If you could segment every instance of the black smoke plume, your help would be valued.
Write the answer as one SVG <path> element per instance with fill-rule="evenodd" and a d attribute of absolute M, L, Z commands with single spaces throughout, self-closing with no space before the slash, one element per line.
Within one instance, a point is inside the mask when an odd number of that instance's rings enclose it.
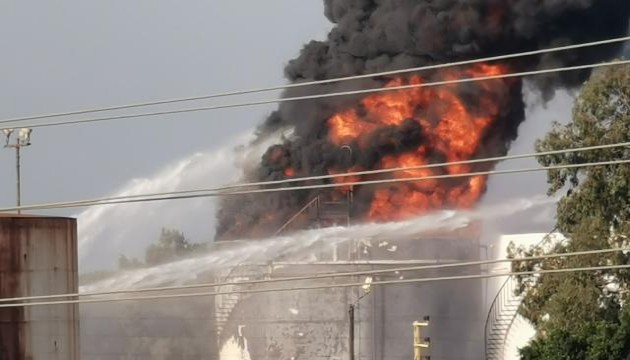
<path fill-rule="evenodd" d="M 630 13 L 630 1 L 626 0 L 325 0 L 325 15 L 334 25 L 326 41 L 312 41 L 304 46 L 299 56 L 289 62 L 285 69 L 285 75 L 292 83 L 326 79 L 512 53 L 619 37 L 627 33 Z M 415 121 L 408 121 L 397 127 L 386 127 L 373 134 L 373 145 L 368 151 L 358 152 L 355 144 L 350 144 L 355 151 L 352 157 L 327 140 L 327 119 L 338 110 L 356 106 L 361 97 L 347 96 L 281 104 L 257 130 L 258 142 L 282 129 L 293 129 L 293 136 L 268 150 L 262 157 L 259 166 L 244 171 L 244 181 L 259 181 L 286 179 L 285 168 L 295 169 L 296 176 L 323 175 L 334 169 L 346 170 L 358 165 L 368 169 L 385 155 L 401 153 L 422 143 L 424 135 Z M 271 194 L 227 197 L 222 200 L 218 215 L 217 240 L 245 236 L 265 236 L 270 234 L 315 195 L 314 191 L 292 191 Z M 515 139 L 518 126 L 524 118 L 524 105 L 522 99 L 522 84 L 519 80 L 504 89 L 508 102 L 502 105 L 500 118 L 485 137 L 476 157 L 505 155 L 511 141 Z M 623 46 L 616 44 L 521 58 L 506 62 L 512 72 L 594 63 L 617 56 Z M 558 87 L 577 87 L 588 77 L 589 69 L 528 78 L 546 99 L 551 98 Z M 379 78 L 291 89 L 283 94 L 287 97 L 378 87 L 382 87 L 388 79 Z M 483 89 L 474 83 L 460 86 L 460 93 L 467 106 L 475 106 L 475 94 Z M 372 194 L 372 189 L 357 189 L 357 212 L 360 216 Z M 423 72 L 422 77 L 431 80 L 439 80 L 437 73 Z M 437 152 L 430 158 L 438 162 L 443 156 Z"/>

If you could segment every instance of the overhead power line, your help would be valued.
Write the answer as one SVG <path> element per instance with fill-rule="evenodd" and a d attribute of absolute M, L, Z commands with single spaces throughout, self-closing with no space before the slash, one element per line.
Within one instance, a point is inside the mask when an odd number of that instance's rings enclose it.
<path fill-rule="evenodd" d="M 166 294 L 130 297 L 107 298 L 97 299 L 86 299 L 51 301 L 41 302 L 0 304 L 0 308 L 27 307 L 37 306 L 56 305 L 100 303 L 131 301 L 162 300 L 168 299 L 202 297 L 235 294 L 250 294 L 327 289 L 337 288 L 360 287 L 367 285 L 363 282 L 348 283 L 306 286 L 301 286 L 285 288 L 251 289 L 190 293 Z M 629 264 L 624 265 L 614 265 L 570 268 L 566 268 L 546 270 L 538 270 L 518 272 L 511 272 L 484 274 L 434 277 L 376 281 L 371 282 L 369 286 L 376 286 L 400 284 L 423 283 L 458 280 L 469 280 L 500 277 L 507 276 L 521 276 L 593 271 L 610 270 L 620 270 L 630 268 Z"/>
<path fill-rule="evenodd" d="M 548 259 L 603 254 L 626 251 L 630 251 L 630 248 L 616 248 L 614 249 L 603 249 L 542 255 L 529 257 L 462 262 L 428 265 L 397 267 L 379 270 L 356 271 L 350 272 L 335 272 L 293 277 L 285 277 L 260 280 L 240 281 L 232 281 L 186 285 L 162 287 L 94 292 L 89 292 L 62 294 L 7 298 L 0 298 L 0 303 L 5 302 L 26 301 L 75 297 L 85 297 L 111 295 L 141 293 L 163 291 L 186 290 L 212 287 L 253 285 L 282 282 L 301 281 L 357 276 L 369 276 L 399 272 L 417 271 L 441 269 L 495 264 L 507 262 L 518 262 L 542 260 Z"/>
<path fill-rule="evenodd" d="M 530 76 L 589 69 L 599 67 L 629 64 L 630 60 L 617 60 L 615 61 L 575 66 L 546 69 L 513 73 L 467 78 L 397 86 L 375 88 L 329 93 L 318 94 L 292 97 L 269 99 L 256 101 L 235 103 L 193 108 L 161 111 L 135 114 L 121 115 L 43 123 L 34 123 L 22 126 L 30 128 L 36 128 L 60 126 L 103 122 L 135 118 L 148 117 L 215 110 L 233 108 L 245 107 L 298 101 L 319 99 L 342 96 L 346 96 L 391 91 L 466 83 L 518 77 Z"/>
<path fill-rule="evenodd" d="M 256 93 L 327 84 L 345 81 L 393 75 L 437 69 L 456 66 L 468 65 L 483 62 L 489 62 L 569 50 L 630 41 L 630 36 L 565 46 L 502 55 L 440 64 L 373 73 L 342 77 L 315 81 L 311 81 L 267 87 L 232 91 L 206 95 L 153 101 L 114 106 L 38 115 L 2 120 L 0 124 L 14 123 L 58 117 L 77 115 L 142 107 L 194 101 Z"/>
<path fill-rule="evenodd" d="M 548 170 L 580 168 L 611 165 L 616 165 L 630 163 L 630 159 L 609 161 L 559 165 L 541 167 L 503 170 L 498 170 L 471 172 L 458 174 L 450 174 L 416 177 L 372 180 L 349 182 L 298 186 L 292 187 L 277 187 L 237 191 L 209 191 L 198 194 L 163 196 L 117 200 L 111 201 L 97 200 L 92 202 L 84 201 L 62 202 L 32 205 L 16 207 L 0 208 L 0 212 L 6 212 L 17 211 L 81 207 L 118 204 L 146 202 L 152 201 L 175 200 L 210 197 L 268 193 L 275 192 L 308 190 L 341 187 L 373 185 L 393 183 L 415 182 L 440 179 L 509 174 L 535 172 Z"/>
<path fill-rule="evenodd" d="M 161 196 L 189 194 L 193 194 L 202 192 L 221 191 L 245 188 L 303 182 L 368 175 L 372 175 L 404 171 L 409 171 L 432 168 L 460 165 L 465 165 L 488 162 L 495 162 L 518 159 L 562 154 L 623 147 L 630 147 L 630 142 L 618 143 L 549 151 L 476 159 L 438 163 L 403 167 L 390 168 L 324 175 L 292 178 L 280 180 L 256 182 L 226 185 L 219 187 L 163 192 L 159 192 L 129 195 L 104 197 L 67 202 L 66 205 L 72 205 L 89 204 L 97 202 Z"/>

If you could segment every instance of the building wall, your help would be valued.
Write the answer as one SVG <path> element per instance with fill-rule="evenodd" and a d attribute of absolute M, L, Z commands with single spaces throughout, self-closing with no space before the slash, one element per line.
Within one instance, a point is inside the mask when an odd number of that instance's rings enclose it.
<path fill-rule="evenodd" d="M 75 219 L 5 215 L 0 217 L 0 296 L 4 298 L 57 294 L 77 293 L 78 289 L 77 256 L 77 235 Z M 78 314 L 76 305 L 45 306 L 5 308 L 0 309 L 0 358 L 4 360 L 20 360 L 24 359 L 37 360 L 78 360 Z"/>

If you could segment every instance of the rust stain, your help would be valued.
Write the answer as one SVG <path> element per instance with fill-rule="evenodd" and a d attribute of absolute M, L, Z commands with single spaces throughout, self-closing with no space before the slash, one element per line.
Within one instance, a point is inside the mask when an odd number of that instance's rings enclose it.
<path fill-rule="evenodd" d="M 20 296 L 20 275 L 22 268 L 23 260 L 26 255 L 23 251 L 19 235 L 20 231 L 19 226 L 19 220 L 4 218 L 0 223 L 0 296 L 4 298 Z M 25 354 L 24 327 L 24 308 L 16 307 L 18 308 L 0 308 L 0 358 L 9 360 L 18 359 L 23 359 Z"/>
<path fill-rule="evenodd" d="M 37 291 L 38 281 L 46 281 L 37 277 L 40 273 L 55 273 L 61 271 L 67 274 L 61 282 L 55 284 L 52 293 L 61 293 L 76 292 L 78 287 L 76 229 L 76 220 L 67 218 L 54 218 L 27 216 L 12 216 L 8 214 L 0 214 L 0 298 L 6 298 L 39 295 L 31 292 Z M 32 360 L 35 349 L 30 334 L 30 312 L 20 307 L 13 308 L 0 308 L 0 360 Z M 67 307 L 66 332 L 70 342 L 67 346 L 69 352 L 69 359 L 78 359 L 78 310 L 76 304 Z M 52 351 L 57 354 L 58 340 L 52 336 L 50 345 L 56 348 Z M 60 359 L 56 355 L 53 359 Z"/>

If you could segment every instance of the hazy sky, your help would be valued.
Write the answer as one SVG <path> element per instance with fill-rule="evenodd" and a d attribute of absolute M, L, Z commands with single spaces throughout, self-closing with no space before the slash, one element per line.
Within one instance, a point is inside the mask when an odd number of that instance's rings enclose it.
<path fill-rule="evenodd" d="M 193 96 L 283 83 L 282 70 L 286 62 L 297 54 L 304 43 L 312 39 L 324 39 L 331 25 L 323 15 L 323 1 L 311 1 L 269 0 L 263 2 L 239 0 L 170 2 L 150 0 L 89 2 L 77 0 L 50 2 L 3 1 L 0 13 L 0 81 L 0 119 L 156 100 Z M 116 121 L 97 124 L 34 129 L 32 146 L 23 151 L 23 204 L 90 198 L 125 191 L 131 192 L 158 191 L 217 185 L 235 176 L 225 155 L 238 137 L 251 132 L 274 106 L 265 106 Z M 107 266 L 118 252 L 137 255 L 154 239 L 161 225 L 179 227 L 198 241 L 212 238 L 213 208 L 202 202 L 189 203 L 183 202 L 110 209 L 83 213 L 82 235 L 92 244 L 94 256 L 89 259 L 96 267 Z M 510 153 L 532 152 L 534 140 L 547 131 L 552 120 L 566 121 L 570 115 L 571 97 L 563 93 L 545 108 L 529 101 L 528 120 L 521 126 L 519 138 Z M 492 178 L 485 202 L 545 193 L 545 173 Z M 14 153 L 4 149 L 0 154 L 0 206 L 13 206 L 15 199 Z M 538 212 L 513 222 L 533 225 L 518 231 L 542 231 L 553 221 L 553 212 Z M 242 101 L 242 97 L 133 110 L 139 112 L 207 105 L 219 102 Z M 501 164 L 500 169 L 536 165 L 533 160 Z M 79 209 L 50 213 L 76 215 Z M 270 98 L 277 94 L 269 93 L 256 98 Z"/>
<path fill-rule="evenodd" d="M 3 1 L 0 13 L 0 100 L 0 119 L 169 98 L 193 96 L 228 90 L 273 85 L 284 82 L 282 72 L 284 64 L 298 53 L 303 43 L 313 38 L 324 38 L 330 26 L 323 15 L 322 1 L 295 2 L 288 0 L 268 0 L 263 2 L 239 0 L 174 2 L 147 0 L 129 1 L 117 0 L 90 2 L 75 0 L 47 2 Z M 128 120 L 90 125 L 36 129 L 33 134 L 33 145 L 23 151 L 23 204 L 67 200 L 104 195 L 122 186 L 132 178 L 153 174 L 166 164 L 197 151 L 215 147 L 237 133 L 250 129 L 268 113 L 271 107 L 258 107 Z M 0 202 L 2 206 L 15 204 L 14 153 L 0 150 Z M 201 103 L 177 105 L 195 106 Z"/>

